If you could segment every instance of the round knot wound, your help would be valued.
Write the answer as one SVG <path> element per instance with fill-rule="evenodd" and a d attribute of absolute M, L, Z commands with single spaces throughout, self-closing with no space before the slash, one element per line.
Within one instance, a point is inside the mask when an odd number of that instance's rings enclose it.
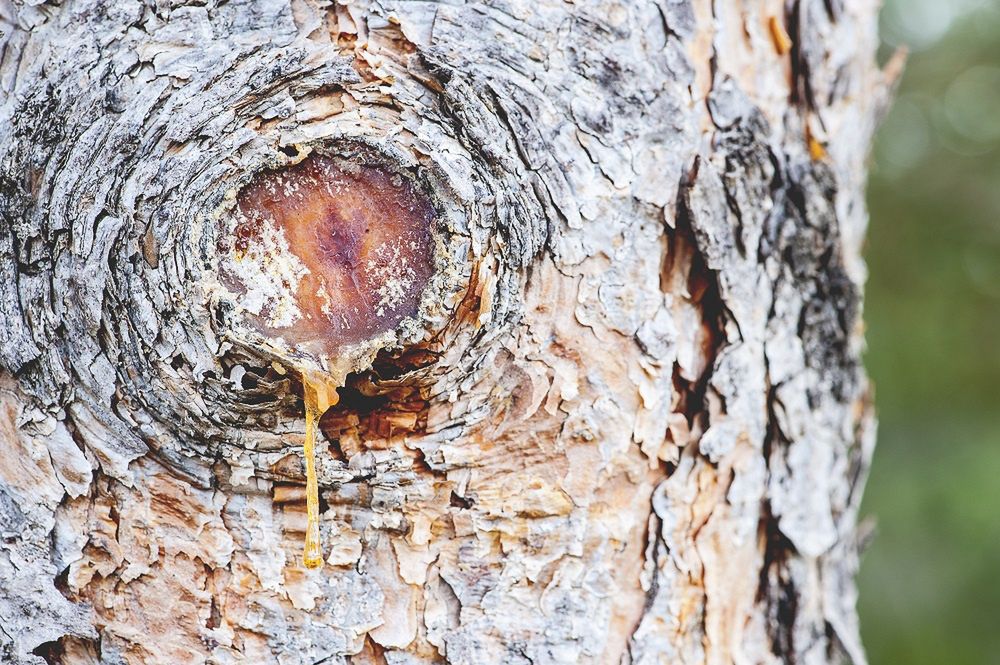
<path fill-rule="evenodd" d="M 281 337 L 288 343 L 320 351 L 334 351 L 344 345 L 360 342 L 392 329 L 419 309 L 420 298 L 434 270 L 431 224 L 436 213 L 429 199 L 410 179 L 388 168 L 316 153 L 297 164 L 258 175 L 238 193 L 233 234 L 222 246 L 232 257 L 224 263 L 222 279 L 238 296 L 237 303 L 260 332 Z"/>

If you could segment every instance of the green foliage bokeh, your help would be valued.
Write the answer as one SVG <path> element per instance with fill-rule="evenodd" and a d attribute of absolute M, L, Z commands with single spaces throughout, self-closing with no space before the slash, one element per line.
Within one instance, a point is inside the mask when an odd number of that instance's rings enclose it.
<path fill-rule="evenodd" d="M 979 665 L 1000 663 L 1000 0 L 888 0 L 881 19 L 886 49 L 906 43 L 912 50 L 897 99 L 876 140 L 869 191 L 871 222 L 866 255 L 870 271 L 865 308 L 868 348 L 866 362 L 875 384 L 880 421 L 878 446 L 862 512 L 877 519 L 877 535 L 863 559 L 860 580 L 860 611 L 863 635 L 872 665 Z"/>

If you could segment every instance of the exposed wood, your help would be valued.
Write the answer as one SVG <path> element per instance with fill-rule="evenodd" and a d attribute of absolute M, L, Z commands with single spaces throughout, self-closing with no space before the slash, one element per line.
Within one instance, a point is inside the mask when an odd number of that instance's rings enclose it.
<path fill-rule="evenodd" d="M 875 0 L 614 1 L 512 0 L 474 4 L 305 0 L 0 2 L 0 660 L 6 663 L 498 663 L 864 663 L 856 618 L 857 511 L 875 439 L 868 384 L 861 366 L 865 159 L 891 84 L 876 67 Z M 395 172 L 431 197 L 436 211 L 434 271 L 415 317 L 334 356 L 255 325 L 247 302 L 221 276 L 232 268 L 237 194 L 256 174 L 318 153 Z M 303 386 L 340 392 L 316 400 L 321 567 L 303 566 L 307 497 L 302 450 L 307 428 Z M 259 273 L 287 268 L 295 252 L 277 242 Z M 280 298 L 294 292 L 302 270 L 275 280 Z"/>

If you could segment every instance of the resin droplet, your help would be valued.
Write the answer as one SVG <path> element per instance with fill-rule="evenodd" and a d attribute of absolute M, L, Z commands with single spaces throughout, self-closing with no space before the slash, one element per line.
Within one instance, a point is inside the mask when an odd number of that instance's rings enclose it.
<path fill-rule="evenodd" d="M 336 403 L 338 396 L 334 387 L 321 379 L 303 376 L 303 390 L 306 424 L 303 450 L 305 461 L 307 522 L 303 555 L 303 562 L 306 568 L 317 568 L 323 564 L 322 548 L 319 526 L 319 511 L 318 480 L 316 472 L 315 450 L 319 418 L 328 408 Z"/>
<path fill-rule="evenodd" d="M 379 165 L 353 163 L 343 158 L 316 154 L 293 166 L 260 174 L 238 193 L 233 232 L 219 246 L 231 256 L 223 262 L 222 279 L 249 321 L 265 335 L 279 336 L 290 344 L 313 352 L 332 353 L 345 345 L 360 342 L 396 327 L 405 317 L 414 315 L 434 268 L 431 229 L 435 214 L 430 200 L 409 178 Z"/>

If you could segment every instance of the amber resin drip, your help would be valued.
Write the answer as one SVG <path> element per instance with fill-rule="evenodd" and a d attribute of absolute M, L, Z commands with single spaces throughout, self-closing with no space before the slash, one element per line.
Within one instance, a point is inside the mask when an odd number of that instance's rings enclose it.
<path fill-rule="evenodd" d="M 303 448 L 305 464 L 307 522 L 303 555 L 304 566 L 308 568 L 316 568 L 322 565 L 323 559 L 319 525 L 319 501 L 315 451 L 319 419 L 325 411 L 336 403 L 338 395 L 332 381 L 321 377 L 303 375 L 303 392 L 306 424 Z"/>
<path fill-rule="evenodd" d="M 434 271 L 434 245 L 432 233 L 435 211 L 430 199 L 411 177 L 386 164 L 317 152 L 294 164 L 260 173 L 238 192 L 231 216 L 220 220 L 220 283 L 228 292 L 229 300 L 247 325 L 260 333 L 270 350 L 291 359 L 311 356 L 329 369 L 349 364 L 351 350 L 397 327 L 404 319 L 417 314 L 423 294 Z M 343 368 L 324 374 L 304 369 L 297 360 L 291 361 L 302 370 L 306 425 L 304 445 L 307 521 L 303 561 L 306 568 L 318 568 L 323 562 L 319 523 L 319 501 L 316 459 L 318 420 L 337 400 L 336 390 L 348 370 Z"/>

